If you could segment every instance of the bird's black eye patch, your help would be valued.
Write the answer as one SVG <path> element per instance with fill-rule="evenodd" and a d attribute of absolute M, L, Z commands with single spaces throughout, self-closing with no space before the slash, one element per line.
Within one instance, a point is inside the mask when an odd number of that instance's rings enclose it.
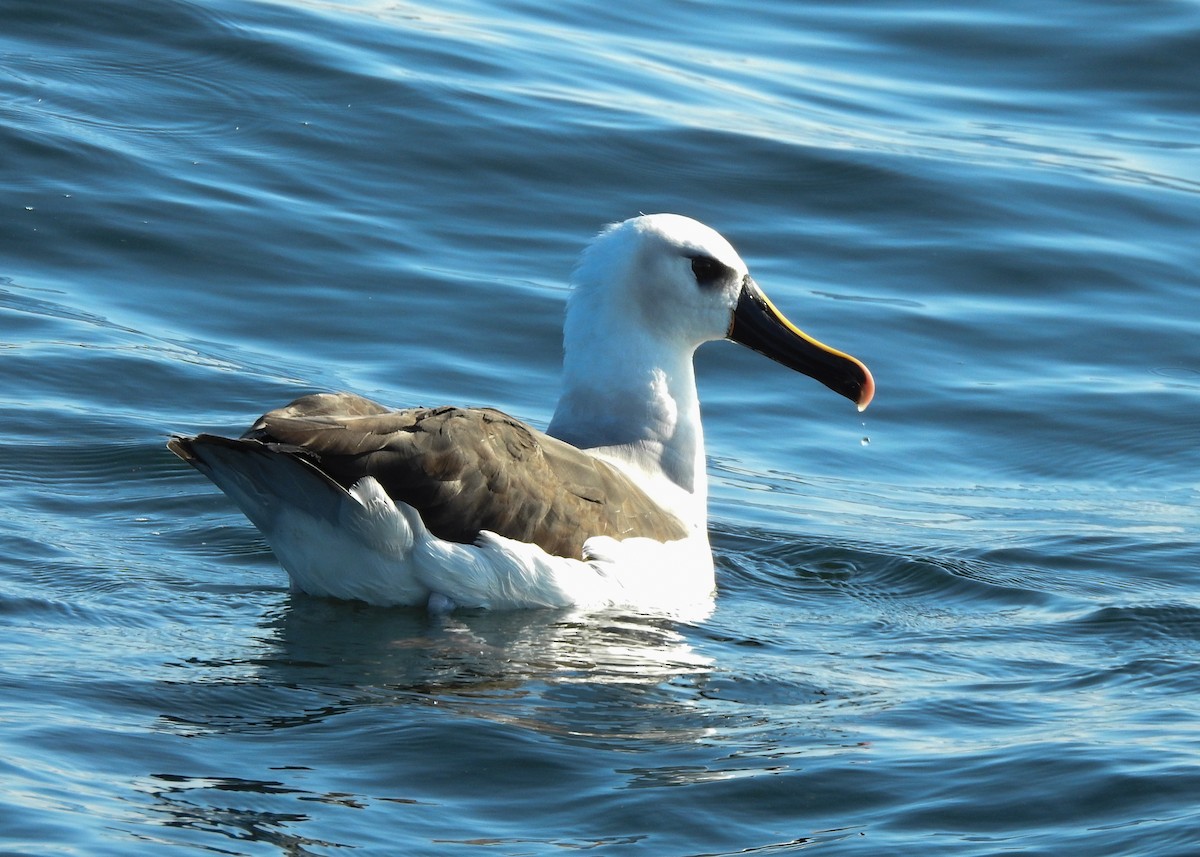
<path fill-rule="evenodd" d="M 709 256 L 698 255 L 691 258 L 691 267 L 698 284 L 703 287 L 712 286 L 721 281 L 727 276 L 730 270 L 726 265 Z"/>

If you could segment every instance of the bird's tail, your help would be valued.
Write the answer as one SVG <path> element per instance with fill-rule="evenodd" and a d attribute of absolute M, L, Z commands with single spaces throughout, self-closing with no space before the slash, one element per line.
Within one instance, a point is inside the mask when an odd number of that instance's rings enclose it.
<path fill-rule="evenodd" d="M 167 448 L 203 473 L 235 503 L 265 537 L 291 579 L 292 587 L 310 594 L 366 601 L 375 604 L 426 604 L 430 591 L 417 580 L 411 554 L 415 538 L 424 533 L 424 526 L 415 510 L 404 504 L 394 504 L 374 479 L 367 476 L 347 490 L 321 471 L 315 464 L 285 448 L 256 441 L 203 434 L 192 437 L 171 437 Z"/>

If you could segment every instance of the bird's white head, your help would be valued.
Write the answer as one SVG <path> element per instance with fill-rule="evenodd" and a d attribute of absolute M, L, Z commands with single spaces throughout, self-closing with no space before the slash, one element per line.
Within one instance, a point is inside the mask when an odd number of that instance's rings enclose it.
<path fill-rule="evenodd" d="M 728 241 L 716 231 L 695 220 L 675 214 L 642 215 L 607 227 L 584 251 L 575 275 L 567 325 L 586 316 L 588 326 L 595 330 L 603 319 L 621 327 L 632 345 L 636 330 L 644 339 L 690 353 L 698 344 L 726 337 L 748 268 Z"/>
<path fill-rule="evenodd" d="M 565 328 L 567 357 L 587 361 L 591 372 L 601 371 L 597 363 L 669 363 L 671 354 L 690 360 L 694 348 L 706 341 L 729 338 L 815 379 L 865 408 L 874 394 L 874 380 L 864 365 L 859 361 L 808 336 L 782 316 L 750 276 L 746 265 L 730 243 L 716 231 L 690 218 L 673 214 L 642 215 L 607 227 L 584 252 L 575 274 L 575 290 L 569 302 Z"/>

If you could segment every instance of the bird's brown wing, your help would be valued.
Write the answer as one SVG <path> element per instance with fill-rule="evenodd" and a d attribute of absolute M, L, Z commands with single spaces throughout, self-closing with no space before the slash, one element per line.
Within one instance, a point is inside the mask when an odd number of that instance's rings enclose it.
<path fill-rule="evenodd" d="M 263 443 L 279 452 L 303 458 L 346 489 L 365 476 L 373 476 L 391 497 L 416 507 L 429 530 L 442 539 L 471 544 L 482 529 L 540 546 L 552 555 L 581 558 L 583 541 L 594 535 L 607 535 L 619 539 L 644 535 L 664 542 L 688 535 L 680 519 L 660 508 L 620 471 L 497 410 L 453 408 L 393 410 L 353 394 L 307 395 L 260 418 L 243 438 Z"/>

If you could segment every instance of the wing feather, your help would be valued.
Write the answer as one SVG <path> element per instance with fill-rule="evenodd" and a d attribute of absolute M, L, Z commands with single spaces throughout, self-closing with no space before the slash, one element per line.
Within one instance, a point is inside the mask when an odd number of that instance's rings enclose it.
<path fill-rule="evenodd" d="M 441 539 L 472 544 L 482 530 L 538 545 L 553 555 L 581 558 L 583 542 L 591 536 L 606 535 L 620 539 L 641 535 L 664 541 L 686 537 L 686 527 L 675 517 L 662 509 L 620 471 L 497 410 L 447 407 L 393 410 L 351 393 L 307 395 L 262 416 L 243 437 L 304 458 L 346 489 L 368 474 L 378 480 L 388 495 L 418 509 L 427 528 Z"/>

